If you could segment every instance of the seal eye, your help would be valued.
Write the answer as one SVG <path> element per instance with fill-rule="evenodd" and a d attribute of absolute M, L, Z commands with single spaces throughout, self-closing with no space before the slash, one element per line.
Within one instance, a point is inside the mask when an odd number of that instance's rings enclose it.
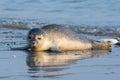
<path fill-rule="evenodd" d="M 31 36 L 28 36 L 28 39 L 31 39 Z"/>
<path fill-rule="evenodd" d="M 43 39 L 39 37 L 36 39 L 40 40 Z"/>

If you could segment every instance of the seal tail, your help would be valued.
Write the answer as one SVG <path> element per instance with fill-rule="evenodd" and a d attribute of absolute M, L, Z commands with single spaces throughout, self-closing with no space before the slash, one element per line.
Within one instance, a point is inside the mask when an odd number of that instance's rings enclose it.
<path fill-rule="evenodd" d="M 111 44 L 111 45 L 119 43 L 118 42 L 118 40 L 116 39 L 102 39 L 99 41 L 104 42 L 106 42 Z"/>

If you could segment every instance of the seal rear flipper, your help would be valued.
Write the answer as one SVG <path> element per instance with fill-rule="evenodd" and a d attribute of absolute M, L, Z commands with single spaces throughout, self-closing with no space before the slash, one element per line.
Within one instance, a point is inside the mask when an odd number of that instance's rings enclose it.
<path fill-rule="evenodd" d="M 107 42 L 111 44 L 111 45 L 116 44 L 119 42 L 117 39 L 102 39 L 99 41 L 103 42 Z"/>
<path fill-rule="evenodd" d="M 112 47 L 112 45 L 108 42 L 104 42 L 96 41 L 92 41 L 92 50 L 107 50 L 111 51 Z"/>

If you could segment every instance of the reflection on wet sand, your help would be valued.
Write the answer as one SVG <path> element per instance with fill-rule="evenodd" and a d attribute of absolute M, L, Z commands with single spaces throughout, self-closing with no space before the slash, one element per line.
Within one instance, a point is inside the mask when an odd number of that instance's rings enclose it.
<path fill-rule="evenodd" d="M 40 52 L 27 52 L 26 64 L 30 67 L 29 72 L 30 73 L 37 73 L 39 71 L 52 72 L 56 72 L 53 74 L 54 73 L 50 74 L 38 75 L 39 74 L 35 75 L 29 76 L 32 77 L 53 77 L 67 75 L 72 73 L 65 72 L 63 71 L 69 67 L 65 67 L 67 66 L 74 63 L 78 60 L 83 59 L 95 57 L 102 57 L 107 55 L 111 52 L 104 50 L 104 51 L 102 50 L 98 51 L 87 51 L 83 52 L 79 51 L 69 51 L 62 53 L 56 53 Z M 64 72 L 61 73 L 57 73 L 61 71 L 62 71 Z"/>
<path fill-rule="evenodd" d="M 68 65 L 73 63 L 77 60 L 82 59 L 93 57 L 99 57 L 104 56 L 109 54 L 109 51 L 103 50 L 99 50 L 101 51 L 88 51 L 84 52 L 78 51 L 69 51 L 62 53 L 55 53 L 41 52 L 28 52 L 28 55 L 26 61 L 28 66 L 31 67 L 37 67 L 39 66 L 43 67 L 48 66 L 46 67 L 51 66 L 63 66 Z"/>

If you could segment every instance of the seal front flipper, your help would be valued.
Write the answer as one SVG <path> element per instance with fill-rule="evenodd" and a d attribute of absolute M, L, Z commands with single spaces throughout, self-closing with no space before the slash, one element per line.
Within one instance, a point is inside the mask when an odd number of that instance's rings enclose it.
<path fill-rule="evenodd" d="M 27 47 L 21 47 L 11 48 L 11 50 L 29 50 L 29 47 L 25 46 Z"/>
<path fill-rule="evenodd" d="M 62 53 L 64 52 L 54 47 L 52 47 L 49 49 L 51 52 Z"/>

